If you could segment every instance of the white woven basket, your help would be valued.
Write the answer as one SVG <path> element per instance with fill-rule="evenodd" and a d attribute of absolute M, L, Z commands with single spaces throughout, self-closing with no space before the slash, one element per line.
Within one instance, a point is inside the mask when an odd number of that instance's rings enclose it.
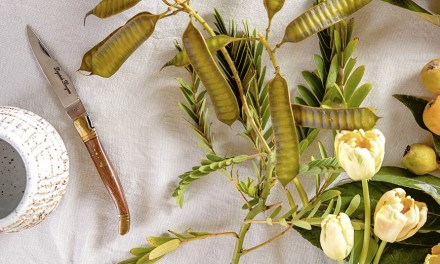
<path fill-rule="evenodd" d="M 34 226 L 40 222 L 57 207 L 65 191 L 68 180 L 69 161 L 65 145 L 57 132 L 47 121 L 35 114 L 26 110 L 12 107 L 0 107 L 0 232 L 16 232 Z"/>

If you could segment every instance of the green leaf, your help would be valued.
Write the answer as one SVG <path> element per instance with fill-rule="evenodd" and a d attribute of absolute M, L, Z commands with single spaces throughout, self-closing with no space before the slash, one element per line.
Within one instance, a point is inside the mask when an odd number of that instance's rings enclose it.
<path fill-rule="evenodd" d="M 313 218 L 318 210 L 319 210 L 322 203 L 321 201 L 318 201 L 312 210 L 307 217 L 307 219 Z"/>
<path fill-rule="evenodd" d="M 159 258 L 152 260 L 149 259 L 149 254 L 146 254 L 137 261 L 136 264 L 152 264 L 159 260 L 161 258 Z"/>
<path fill-rule="evenodd" d="M 291 223 L 295 226 L 301 228 L 305 230 L 311 230 L 312 228 L 312 226 L 308 222 L 300 220 L 295 220 Z"/>
<path fill-rule="evenodd" d="M 423 116 L 423 112 L 428 101 L 421 98 L 409 95 L 398 94 L 394 94 L 393 97 L 394 97 L 404 104 L 412 113 L 418 125 L 422 128 L 426 130 L 428 130 L 424 124 L 422 117 Z"/>
<path fill-rule="evenodd" d="M 350 58 L 346 64 L 345 67 L 344 72 L 344 76 L 349 76 L 351 73 L 353 69 L 356 64 L 357 60 L 356 58 Z"/>
<path fill-rule="evenodd" d="M 302 85 L 298 85 L 297 88 L 298 91 L 304 101 L 305 101 L 308 106 L 313 106 L 318 107 L 320 104 L 318 100 L 315 96 L 309 89 Z"/>
<path fill-rule="evenodd" d="M 329 157 L 331 158 L 319 159 L 321 160 L 316 160 L 309 162 L 306 164 L 301 164 L 299 174 L 301 175 L 305 175 L 312 176 L 325 173 L 329 173 L 342 172 L 344 171 L 339 165 L 336 158 L 334 157 Z"/>
<path fill-rule="evenodd" d="M 434 14 L 433 14 L 420 6 L 413 1 L 411 0 L 383 0 L 381 1 L 387 2 L 393 5 L 395 5 L 408 10 L 420 17 L 435 25 L 440 26 L 440 15 Z"/>
<path fill-rule="evenodd" d="M 433 138 L 434 144 L 434 148 L 436 152 L 437 158 L 438 159 L 440 159 L 440 136 L 436 135 L 433 133 L 431 133 Z"/>
<path fill-rule="evenodd" d="M 147 237 L 147 242 L 154 247 L 157 247 L 165 243 L 174 239 L 176 238 L 170 237 L 154 237 L 150 236 L 152 237 Z"/>
<path fill-rule="evenodd" d="M 193 238 L 194 236 L 188 233 L 180 233 L 170 230 L 167 231 L 169 232 L 178 238 L 186 240 L 185 239 Z"/>
<path fill-rule="evenodd" d="M 320 79 L 316 75 L 312 73 L 307 71 L 303 71 L 302 73 L 303 77 L 313 92 L 316 97 L 319 101 L 323 99 L 324 93 L 325 92 Z"/>
<path fill-rule="evenodd" d="M 354 237 L 354 245 L 352 251 L 350 255 L 350 262 L 351 264 L 358 263 L 362 249 L 364 231 L 362 230 L 355 230 Z M 378 244 L 374 239 L 370 238 L 369 243 L 368 251 L 366 261 L 365 263 L 371 263 L 376 253 L 378 248 Z"/>
<path fill-rule="evenodd" d="M 322 228 L 313 226 L 310 230 L 307 230 L 294 226 L 293 227 L 302 237 L 308 241 L 314 246 L 322 250 L 320 243 L 320 235 L 321 229 Z"/>
<path fill-rule="evenodd" d="M 315 54 L 314 57 L 315 64 L 316 66 L 316 70 L 318 74 L 318 76 L 321 80 L 321 84 L 324 83 L 325 79 L 325 71 L 323 58 L 319 55 Z"/>
<path fill-rule="evenodd" d="M 137 261 L 141 258 L 143 257 L 141 256 L 134 256 L 136 257 L 132 257 L 119 262 L 117 263 L 120 264 L 133 264 L 137 263 Z"/>
<path fill-rule="evenodd" d="M 340 211 L 342 202 L 341 196 L 339 196 L 338 195 L 337 200 L 334 212 L 333 213 L 333 214 L 338 215 Z"/>
<path fill-rule="evenodd" d="M 349 216 L 353 214 L 356 211 L 360 204 L 361 199 L 359 193 L 357 196 L 356 194 L 353 198 L 345 211 L 345 215 L 346 214 Z"/>
<path fill-rule="evenodd" d="M 430 175 L 419 176 L 412 173 L 405 169 L 400 168 L 396 167 L 382 167 L 376 175 L 371 180 L 386 182 L 422 191 L 428 194 L 433 198 L 440 204 L 440 178 Z"/>
<path fill-rule="evenodd" d="M 431 253 L 431 248 L 439 243 L 440 239 L 440 233 L 436 232 L 432 232 L 428 233 L 423 233 L 425 234 L 418 233 L 411 237 L 403 241 L 397 243 L 387 244 L 383 253 L 382 257 L 380 261 L 381 264 L 393 264 L 397 263 L 401 264 L 405 264 L 424 263 L 425 256 Z"/>
<path fill-rule="evenodd" d="M 306 138 L 302 140 L 301 141 L 299 145 L 300 153 L 301 155 L 309 145 L 315 140 L 319 133 L 319 129 L 310 129 L 307 134 Z"/>
<path fill-rule="evenodd" d="M 292 217 L 292 216 L 296 211 L 298 207 L 296 206 L 292 208 L 284 214 L 281 218 L 285 218 L 284 219 Z"/>
<path fill-rule="evenodd" d="M 334 56 L 332 60 L 330 65 L 329 72 L 327 76 L 326 84 L 325 86 L 327 89 L 335 85 L 337 79 L 339 67 L 339 64 L 337 56 Z"/>
<path fill-rule="evenodd" d="M 354 19 L 352 18 L 348 20 L 347 25 L 347 42 L 351 41 L 352 35 L 354 28 Z M 348 42 L 347 45 L 349 44 Z"/>
<path fill-rule="evenodd" d="M 181 242 L 179 239 L 173 239 L 157 247 L 151 251 L 149 255 L 149 259 L 152 260 L 161 257 L 166 254 L 171 252 L 175 250 L 180 246 Z"/>
<path fill-rule="evenodd" d="M 184 104 L 182 103 L 178 103 L 178 104 L 182 111 L 184 111 L 191 119 L 192 120 L 193 120 L 196 125 L 199 120 L 196 114 Z"/>
<path fill-rule="evenodd" d="M 283 226 L 287 227 L 288 226 L 287 222 L 285 218 L 280 218 L 279 221 L 279 223 Z"/>
<path fill-rule="evenodd" d="M 188 233 L 196 237 L 205 236 L 211 234 L 207 232 L 202 232 L 198 231 L 200 232 L 189 231 Z"/>
<path fill-rule="evenodd" d="M 142 256 L 150 252 L 152 252 L 150 251 L 154 249 L 151 247 L 140 247 L 138 248 L 132 248 L 130 251 L 130 253 L 136 256 Z"/>
<path fill-rule="evenodd" d="M 398 94 L 392 95 L 401 102 L 408 108 L 409 108 L 413 115 L 417 123 L 421 128 L 430 132 L 432 136 L 434 143 L 434 148 L 436 152 L 437 158 L 440 158 L 440 136 L 437 135 L 429 131 L 429 130 L 425 125 L 423 121 L 423 114 L 425 107 L 428 102 L 428 101 L 414 96 L 408 95 Z"/>
<path fill-rule="evenodd" d="M 365 83 L 355 91 L 348 102 L 348 107 L 359 107 L 362 102 L 366 97 L 371 90 L 372 88 L 372 84 L 370 83 Z"/>
<path fill-rule="evenodd" d="M 365 71 L 365 66 L 363 65 L 355 69 L 353 73 L 350 76 L 345 84 L 344 93 L 344 94 L 346 101 L 350 101 L 351 98 L 356 89 L 359 84 L 360 83 Z"/>
<path fill-rule="evenodd" d="M 172 195 L 176 200 L 181 208 L 183 204 L 183 197 L 184 193 L 189 187 L 193 182 L 200 178 L 208 175 L 212 172 L 223 169 L 234 164 L 238 164 L 247 161 L 250 157 L 246 155 L 240 155 L 235 157 L 227 158 L 222 158 L 220 159 L 211 153 L 206 155 L 210 163 L 206 160 L 202 160 L 203 165 L 193 167 L 192 170 L 186 172 L 179 176 L 181 179 L 178 186 L 174 191 Z M 219 161 L 213 161 L 210 159 L 215 159 Z"/>
<path fill-rule="evenodd" d="M 357 38 L 354 39 L 349 41 L 347 46 L 346 47 L 344 51 L 344 64 L 345 66 L 351 57 L 353 53 L 359 42 L 359 39 Z"/>

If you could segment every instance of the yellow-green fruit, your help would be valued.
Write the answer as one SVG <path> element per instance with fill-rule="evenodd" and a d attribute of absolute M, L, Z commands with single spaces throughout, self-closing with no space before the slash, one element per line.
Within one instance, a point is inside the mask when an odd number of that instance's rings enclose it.
<path fill-rule="evenodd" d="M 440 94 L 440 59 L 433 59 L 433 60 L 426 64 L 423 68 L 421 72 L 421 80 L 425 88 L 431 92 L 438 94 Z"/>
<path fill-rule="evenodd" d="M 430 173 L 438 168 L 435 151 L 430 146 L 423 144 L 419 144 L 417 143 L 407 147 L 404 154 L 402 161 L 403 162 L 403 166 L 413 173 L 419 175 Z"/>
<path fill-rule="evenodd" d="M 430 101 L 426 106 L 423 113 L 423 121 L 426 127 L 433 133 L 440 136 L 440 95 L 435 99 Z"/>

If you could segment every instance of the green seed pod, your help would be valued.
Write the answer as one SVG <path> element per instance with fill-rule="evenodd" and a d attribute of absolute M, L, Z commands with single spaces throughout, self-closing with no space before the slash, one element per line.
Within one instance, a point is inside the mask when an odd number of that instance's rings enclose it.
<path fill-rule="evenodd" d="M 142 0 L 103 0 L 91 10 L 87 13 L 84 19 L 84 25 L 86 18 L 90 15 L 94 15 L 100 18 L 106 18 L 119 13 L 128 9 L 134 6 Z"/>
<path fill-rule="evenodd" d="M 129 57 L 141 44 L 149 38 L 154 31 L 156 23 L 160 19 L 161 15 L 154 15 L 147 12 L 143 12 L 138 14 L 131 19 L 123 26 L 111 34 L 105 42 L 93 53 L 91 73 L 99 75 L 103 77 L 109 77 L 113 75 Z"/>
<path fill-rule="evenodd" d="M 285 0 L 263 0 L 264 6 L 266 9 L 268 16 L 269 20 L 271 20 L 276 13 L 281 10 L 284 4 Z"/>
<path fill-rule="evenodd" d="M 316 5 L 292 21 L 286 28 L 285 34 L 282 43 L 287 42 L 299 42 L 328 27 L 336 23 L 355 12 L 372 1 L 373 0 L 326 0 Z"/>
<path fill-rule="evenodd" d="M 210 52 L 200 31 L 190 21 L 182 37 L 182 41 L 190 62 L 200 79 L 209 95 L 218 119 L 225 124 L 230 125 L 239 117 L 239 109 L 237 99 L 228 83 L 224 77 Z"/>
<path fill-rule="evenodd" d="M 353 130 L 358 129 L 369 130 L 373 128 L 379 118 L 370 108 L 352 108 L 330 109 L 321 108 L 292 104 L 292 108 L 296 124 L 300 126 L 314 128 L 340 130 Z"/>
<path fill-rule="evenodd" d="M 287 82 L 280 74 L 276 74 L 274 78 L 268 83 L 269 97 L 269 103 L 271 115 L 272 126 L 274 135 L 276 155 L 276 164 L 275 168 L 277 177 L 283 186 L 285 186 L 295 178 L 299 171 L 299 146 L 295 123 L 294 117 L 292 111 L 289 92 Z"/>
<path fill-rule="evenodd" d="M 206 39 L 206 44 L 210 52 L 213 53 L 223 48 L 231 42 L 243 40 L 242 38 L 236 38 L 225 35 L 217 35 Z M 190 63 L 188 56 L 185 49 L 181 50 L 176 56 L 164 65 L 161 69 L 168 66 L 173 66 L 180 67 L 189 65 Z"/>
<path fill-rule="evenodd" d="M 120 27 L 115 30 L 103 40 L 96 45 L 85 54 L 84 54 L 81 65 L 79 69 L 80 70 L 82 71 L 93 72 L 92 65 L 92 58 L 95 52 L 111 37 L 122 27 Z"/>

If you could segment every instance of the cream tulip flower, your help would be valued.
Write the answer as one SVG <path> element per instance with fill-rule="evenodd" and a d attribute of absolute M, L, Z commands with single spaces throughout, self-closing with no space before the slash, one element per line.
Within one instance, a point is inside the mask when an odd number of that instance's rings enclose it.
<path fill-rule="evenodd" d="M 424 264 L 440 264 L 440 243 L 439 243 L 431 249 L 431 254 L 428 254 L 425 259 Z"/>
<path fill-rule="evenodd" d="M 323 250 L 326 255 L 330 258 L 334 260 L 342 260 L 348 256 L 352 249 L 354 241 L 354 230 L 349 217 L 344 213 L 339 213 L 338 217 L 337 215 L 331 214 L 327 215 L 321 223 L 321 228 L 320 243 Z"/>
<path fill-rule="evenodd" d="M 356 181 L 373 178 L 372 177 L 377 173 L 381 166 L 384 157 L 385 139 L 384 135 L 377 129 L 366 131 L 359 129 L 360 130 L 348 131 L 342 131 L 335 136 L 335 153 L 340 165 L 347 173 L 350 178 Z"/>
<path fill-rule="evenodd" d="M 389 191 L 382 195 L 377 204 L 374 215 L 374 232 L 381 240 L 392 243 L 397 241 L 401 241 L 415 234 L 426 222 L 428 209 L 425 203 L 416 201 L 409 196 L 406 196 L 406 192 L 400 188 L 396 188 Z"/>

